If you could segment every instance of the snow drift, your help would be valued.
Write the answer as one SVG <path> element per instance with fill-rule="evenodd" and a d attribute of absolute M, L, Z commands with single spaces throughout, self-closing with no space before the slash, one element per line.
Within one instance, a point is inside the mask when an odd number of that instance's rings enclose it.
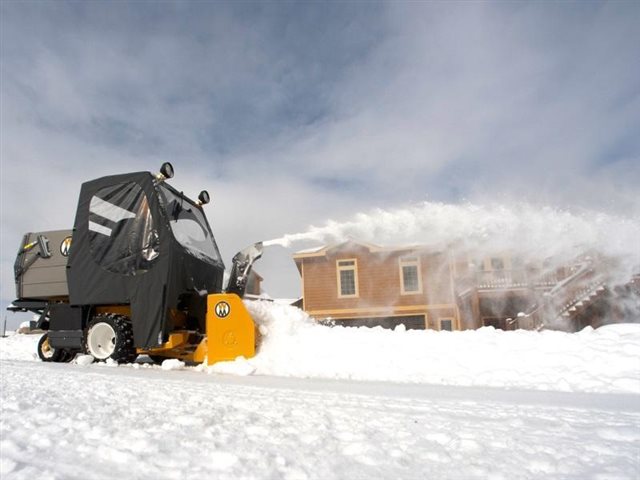
<path fill-rule="evenodd" d="M 640 392 L 640 325 L 630 324 L 613 325 L 597 329 L 587 328 L 576 334 L 550 331 L 536 332 L 520 330 L 507 332 L 487 327 L 482 329 L 456 332 L 375 328 L 330 327 L 318 324 L 298 308 L 265 302 L 245 302 L 262 333 L 262 342 L 256 358 L 215 365 L 210 369 L 215 372 L 234 373 L 234 364 L 238 373 L 245 374 L 249 370 L 261 375 L 332 378 L 453 385 L 502 387 L 565 391 L 612 392 Z"/>

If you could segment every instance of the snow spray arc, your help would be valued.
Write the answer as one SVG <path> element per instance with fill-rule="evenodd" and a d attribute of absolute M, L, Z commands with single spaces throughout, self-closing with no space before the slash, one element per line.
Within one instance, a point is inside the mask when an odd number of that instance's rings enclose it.
<path fill-rule="evenodd" d="M 640 236 L 640 217 L 625 217 L 597 212 L 584 211 L 576 213 L 556 208 L 525 203 L 508 205 L 496 204 L 451 204 L 425 202 L 410 206 L 394 209 L 375 209 L 365 213 L 359 213 L 343 223 L 329 219 L 322 227 L 310 226 L 303 232 L 283 235 L 282 237 L 263 242 L 264 246 L 275 245 L 287 247 L 304 242 L 328 243 L 345 241 L 350 238 L 372 243 L 391 246 L 395 245 L 418 244 L 427 247 L 440 247 L 454 244 L 462 246 L 469 250 L 489 254 L 507 250 L 518 253 L 534 255 L 538 257 L 572 257 L 578 251 L 596 250 L 613 257 L 624 257 L 631 270 L 640 267 L 640 248 L 637 243 Z"/>
<path fill-rule="evenodd" d="M 508 205 L 500 204 L 452 204 L 424 202 L 396 209 L 377 209 L 357 214 L 345 221 L 328 220 L 320 226 L 311 226 L 302 232 L 290 234 L 264 242 L 265 246 L 278 245 L 288 248 L 294 245 L 315 246 L 337 243 L 352 239 L 383 246 L 417 245 L 429 249 L 443 249 L 452 248 L 465 253 L 471 262 L 482 263 L 481 259 L 508 253 L 529 260 L 544 261 L 547 269 L 552 270 L 574 260 L 578 254 L 596 253 L 608 258 L 612 267 L 610 280 L 613 285 L 627 283 L 632 275 L 640 273 L 640 216 L 623 216 L 591 211 L 573 211 L 521 202 Z"/>

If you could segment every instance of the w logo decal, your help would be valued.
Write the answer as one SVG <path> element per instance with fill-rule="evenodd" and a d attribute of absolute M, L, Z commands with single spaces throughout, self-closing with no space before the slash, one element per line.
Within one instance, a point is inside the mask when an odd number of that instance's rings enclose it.
<path fill-rule="evenodd" d="M 228 303 L 224 301 L 222 301 L 217 303 L 215 307 L 215 311 L 216 315 L 220 318 L 224 318 L 228 316 L 230 312 L 231 309 Z"/>

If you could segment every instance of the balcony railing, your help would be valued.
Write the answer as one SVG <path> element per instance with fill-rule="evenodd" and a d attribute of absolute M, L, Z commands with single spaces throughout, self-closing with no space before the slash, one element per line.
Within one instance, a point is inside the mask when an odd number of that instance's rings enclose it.
<path fill-rule="evenodd" d="M 576 312 L 579 307 L 583 307 L 589 304 L 605 290 L 604 277 L 594 272 L 592 260 L 588 259 L 581 263 L 569 266 L 558 272 L 557 281 L 540 299 L 528 313 L 522 313 L 521 318 L 530 318 L 537 329 L 563 325 L 556 321 L 561 317 L 570 317 L 572 312 Z"/>
<path fill-rule="evenodd" d="M 475 284 L 478 289 L 493 289 L 516 288 L 547 287 L 551 287 L 557 284 L 562 278 L 561 272 L 556 271 L 545 273 L 535 270 L 516 269 L 518 270 L 507 270 L 481 271 L 475 273 Z"/>

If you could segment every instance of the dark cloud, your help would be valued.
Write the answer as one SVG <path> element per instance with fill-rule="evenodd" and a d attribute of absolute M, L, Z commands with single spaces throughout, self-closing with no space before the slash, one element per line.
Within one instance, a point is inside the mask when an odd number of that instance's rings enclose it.
<path fill-rule="evenodd" d="M 214 204 L 209 209 L 225 259 L 247 244 L 372 207 L 387 207 L 427 198 L 446 201 L 517 196 L 552 203 L 595 207 L 629 214 L 638 211 L 637 183 L 640 178 L 640 63 L 638 59 L 640 12 L 637 2 L 518 3 L 202 2 L 1 2 L 0 154 L 2 173 L 2 302 L 12 296 L 11 263 L 23 231 L 70 227 L 81 181 L 125 170 L 155 170 L 162 161 L 171 160 L 179 171 L 175 182 L 196 193 L 205 186 L 213 192 Z M 294 278 L 273 286 L 273 293 L 282 294 L 298 281 Z"/>

